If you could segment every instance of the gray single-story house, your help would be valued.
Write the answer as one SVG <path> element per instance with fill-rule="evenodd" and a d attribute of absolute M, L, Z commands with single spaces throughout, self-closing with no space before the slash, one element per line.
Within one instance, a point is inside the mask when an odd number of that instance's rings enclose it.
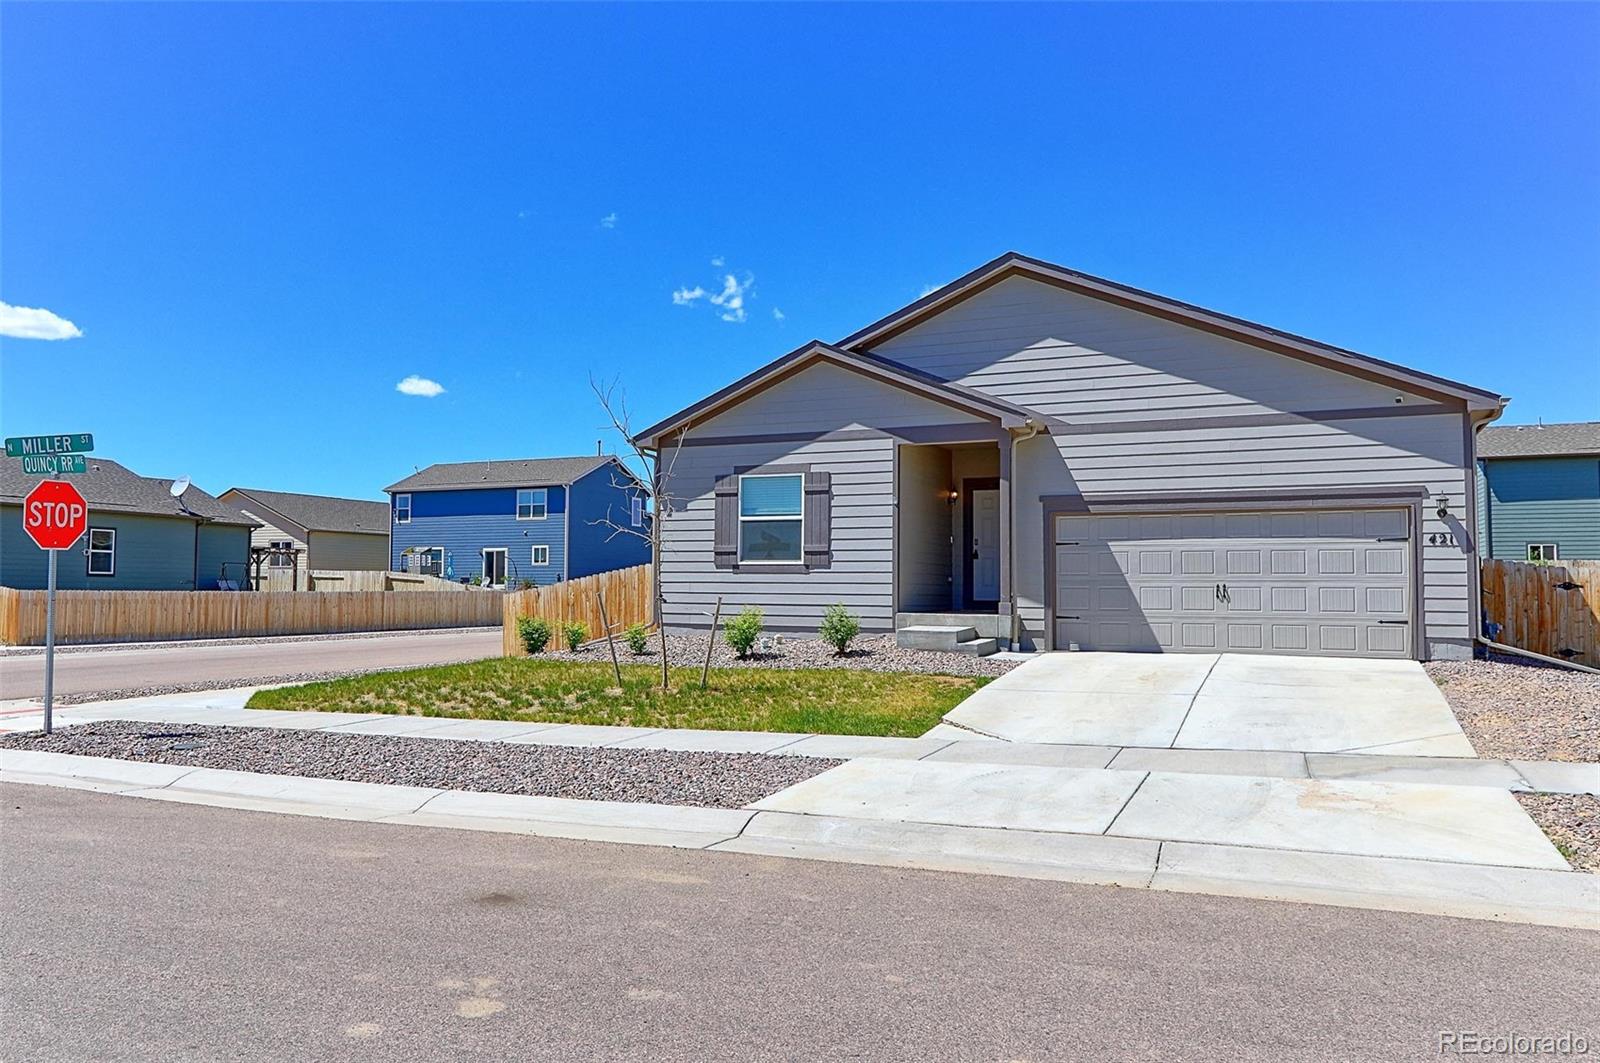
<path fill-rule="evenodd" d="M 945 626 L 1019 648 L 1323 654 L 1429 659 L 1470 656 L 1477 608 L 1474 457 L 1476 431 L 1503 411 L 1500 395 L 1010 252 L 836 343 L 810 342 L 638 434 L 673 472 L 662 488 L 664 521 L 660 572 L 666 625 L 703 628 L 717 596 L 725 614 L 754 604 L 774 629 L 813 633 L 829 603 L 845 603 L 870 631 Z"/>
<path fill-rule="evenodd" d="M 177 498 L 171 492 L 172 480 L 140 476 L 113 460 L 90 456 L 85 473 L 69 477 L 89 505 L 88 532 L 58 558 L 58 588 L 83 590 L 194 590 L 239 589 L 245 586 L 252 521 L 211 495 L 191 485 Z M 18 461 L 0 459 L 0 585 L 18 589 L 43 589 L 47 582 L 48 553 L 35 545 L 22 528 L 22 500 L 41 478 L 23 474 Z"/>
<path fill-rule="evenodd" d="M 235 487 L 223 492 L 218 499 L 238 508 L 244 515 L 261 525 L 253 532 L 250 546 L 271 551 L 265 567 L 310 570 L 363 571 L 385 571 L 389 563 L 389 527 L 390 507 L 388 502 Z"/>
<path fill-rule="evenodd" d="M 1478 516 L 1482 556 L 1495 559 L 1540 562 L 1600 559 L 1600 422 L 1495 426 L 1480 433 L 1478 449 L 1479 492 L 1483 502 Z"/>

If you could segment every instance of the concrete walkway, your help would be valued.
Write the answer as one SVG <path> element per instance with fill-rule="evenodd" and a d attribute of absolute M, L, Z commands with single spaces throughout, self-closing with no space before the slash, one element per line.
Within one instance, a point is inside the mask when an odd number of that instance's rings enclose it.
<path fill-rule="evenodd" d="M 1473 757 L 1473 750 L 1440 691 L 1416 661 L 1221 654 L 1054 653 L 1034 658 L 979 690 L 944 717 L 950 725 L 1006 741 L 1131 747 L 1379 754 L 1418 757 Z"/>
<path fill-rule="evenodd" d="M 431 738 L 580 746 L 607 746 L 704 751 L 775 753 L 843 759 L 905 760 L 1279 778 L 1416 783 L 1497 788 L 1512 791 L 1600 795 L 1600 763 L 1592 763 L 1218 749 L 1196 750 L 1155 747 L 1006 742 L 943 724 L 920 738 L 567 725 L 370 714 L 246 710 L 243 706 L 257 687 L 102 702 L 59 708 L 54 716 L 58 726 L 108 719 L 325 730 Z M 39 730 L 43 718 L 34 702 L 0 703 L 0 732 Z"/>

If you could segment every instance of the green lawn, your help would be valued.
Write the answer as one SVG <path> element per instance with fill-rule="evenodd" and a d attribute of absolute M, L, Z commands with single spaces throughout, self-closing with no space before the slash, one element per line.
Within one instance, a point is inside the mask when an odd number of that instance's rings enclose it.
<path fill-rule="evenodd" d="M 917 737 L 938 723 L 942 716 L 988 679 L 836 669 L 785 670 L 756 668 L 712 669 L 708 690 L 699 689 L 699 669 L 672 669 L 672 690 L 661 692 L 657 666 L 623 666 L 624 686 L 618 690 L 610 663 L 496 659 L 477 662 L 367 675 L 256 692 L 248 708 L 405 714 L 459 718 L 726 730 L 749 730 Z"/>

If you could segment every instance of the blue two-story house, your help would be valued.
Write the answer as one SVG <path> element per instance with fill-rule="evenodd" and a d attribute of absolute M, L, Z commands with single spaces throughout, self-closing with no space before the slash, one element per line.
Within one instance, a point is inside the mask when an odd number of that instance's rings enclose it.
<path fill-rule="evenodd" d="M 1480 553 L 1487 558 L 1544 563 L 1577 560 L 1600 560 L 1600 421 L 1484 428 L 1477 438 Z"/>
<path fill-rule="evenodd" d="M 636 477 L 613 455 L 434 464 L 387 487 L 391 508 L 390 565 L 395 570 L 429 574 L 460 582 L 478 582 L 491 587 L 539 586 L 650 562 L 646 494 Z"/>

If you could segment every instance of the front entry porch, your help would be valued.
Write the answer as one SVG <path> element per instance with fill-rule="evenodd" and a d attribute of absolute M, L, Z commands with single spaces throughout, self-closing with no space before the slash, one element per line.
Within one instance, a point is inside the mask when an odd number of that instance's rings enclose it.
<path fill-rule="evenodd" d="M 1011 612 L 1005 571 L 1010 547 L 1007 524 L 1009 462 L 1005 460 L 1006 441 L 964 443 L 900 445 L 897 466 L 895 579 L 897 644 L 909 648 L 987 655 L 1012 644 Z"/>

